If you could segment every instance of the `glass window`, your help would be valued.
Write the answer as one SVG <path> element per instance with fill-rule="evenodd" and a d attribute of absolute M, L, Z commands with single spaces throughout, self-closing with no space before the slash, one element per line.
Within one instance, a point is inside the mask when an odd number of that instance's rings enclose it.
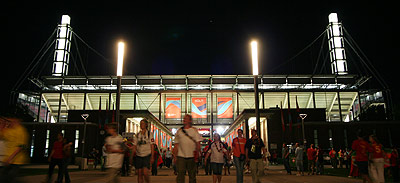
<path fill-rule="evenodd" d="M 49 146 L 50 134 L 50 130 L 46 130 L 46 138 L 45 149 L 44 156 L 47 157 L 48 157 Z"/>

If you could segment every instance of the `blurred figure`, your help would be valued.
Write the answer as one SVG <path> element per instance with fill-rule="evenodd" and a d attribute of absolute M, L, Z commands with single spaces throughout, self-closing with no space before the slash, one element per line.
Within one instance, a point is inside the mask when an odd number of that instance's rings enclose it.
<path fill-rule="evenodd" d="M 344 152 L 341 148 L 338 153 L 336 154 L 338 154 L 339 164 L 339 168 L 343 168 L 344 158 Z"/>
<path fill-rule="evenodd" d="M 383 150 L 382 149 L 382 144 L 380 144 L 375 135 L 370 135 L 369 138 L 370 143 L 371 141 L 372 155 L 372 162 L 370 165 L 370 167 L 371 177 L 374 182 L 384 183 L 384 159 L 385 155 Z"/>
<path fill-rule="evenodd" d="M 96 148 L 93 148 L 89 155 L 90 158 L 93 159 L 94 169 L 96 169 L 97 165 L 99 161 L 98 162 L 99 152 Z"/>
<path fill-rule="evenodd" d="M 396 147 L 392 147 L 392 150 L 390 158 L 391 170 L 392 176 L 393 178 L 393 182 L 400 182 L 399 173 L 399 156 L 398 151 Z"/>
<path fill-rule="evenodd" d="M 216 183 L 218 180 L 218 183 L 221 183 L 222 177 L 222 168 L 224 164 L 224 156 L 228 156 L 228 152 L 224 147 L 224 146 L 220 140 L 220 135 L 217 133 L 215 133 L 214 136 L 214 141 L 211 145 L 205 157 L 205 161 L 206 163 L 211 154 L 210 163 L 211 161 L 211 167 L 213 174 L 213 183 Z"/>
<path fill-rule="evenodd" d="M 7 124 L 5 119 L 0 119 L 0 170 L 3 166 L 3 160 L 5 156 L 6 145 L 4 140 L 1 136 L 4 132 L 6 130 L 6 126 L 8 126 L 8 124 Z"/>
<path fill-rule="evenodd" d="M 138 183 L 142 183 L 145 182 L 149 183 L 150 181 L 149 170 L 150 172 L 151 165 L 153 165 L 155 152 L 154 137 L 153 133 L 150 132 L 149 127 L 149 123 L 146 119 L 142 119 L 140 122 L 140 131 L 136 136 L 134 140 L 134 152 L 136 155 L 135 163 L 136 167 L 135 167 L 138 174 Z"/>
<path fill-rule="evenodd" d="M 212 174 L 211 167 L 210 159 L 207 159 L 207 162 L 205 158 L 204 158 L 205 171 L 205 175 L 209 175 L 209 174 L 211 175 Z M 210 146 L 212 142 L 213 141 L 209 140 L 208 139 L 206 147 L 203 150 L 203 157 L 205 157 L 207 153 L 210 148 Z"/>
<path fill-rule="evenodd" d="M 260 182 L 260 178 L 264 173 L 264 165 L 263 160 L 265 160 L 267 155 L 267 150 L 266 152 L 265 146 L 261 138 L 257 136 L 257 131 L 254 129 L 251 130 L 251 135 L 252 135 L 251 139 L 247 140 L 245 147 L 246 147 L 246 160 L 251 162 L 250 163 L 250 170 L 252 175 L 252 179 L 253 183 L 258 183 Z"/>
<path fill-rule="evenodd" d="M 151 158 L 153 159 L 153 162 L 151 166 L 151 172 L 153 176 L 157 176 L 158 171 L 157 170 L 158 166 L 156 165 L 162 164 L 158 162 L 160 155 L 161 157 L 159 149 L 157 145 L 158 144 L 154 144 L 154 154 Z"/>
<path fill-rule="evenodd" d="M 334 149 L 333 147 L 329 153 L 331 163 L 332 167 L 333 168 L 335 168 L 336 170 L 337 166 L 337 153 Z"/>
<path fill-rule="evenodd" d="M 172 152 L 171 152 L 169 147 L 168 146 L 166 153 L 165 152 L 166 166 L 168 168 L 170 168 L 172 160 Z"/>
<path fill-rule="evenodd" d="M 278 163 L 277 162 L 277 158 L 278 154 L 277 154 L 276 150 L 273 150 L 271 158 L 271 164 L 273 164 L 277 165 Z"/>
<path fill-rule="evenodd" d="M 123 177 L 124 176 L 130 176 L 131 169 L 130 168 L 130 158 L 132 153 L 133 145 L 133 140 L 132 138 L 128 138 L 124 143 L 124 145 L 126 148 L 124 155 L 123 163 L 121 171 Z"/>
<path fill-rule="evenodd" d="M 106 167 L 108 168 L 107 173 L 108 171 L 107 178 L 107 183 L 119 183 L 119 170 L 121 169 L 124 155 L 123 144 L 123 138 L 116 131 L 116 126 L 112 124 L 107 126 L 107 133 L 111 134 L 105 139 L 105 143 L 107 151 L 107 162 Z"/>
<path fill-rule="evenodd" d="M 346 148 L 344 152 L 344 158 L 343 156 L 344 162 L 346 169 L 348 169 L 350 164 L 351 158 L 350 153 L 347 148 Z"/>
<path fill-rule="evenodd" d="M 316 170 L 317 168 L 316 173 L 318 175 L 323 175 L 324 170 L 324 166 L 323 151 L 320 146 L 319 148 L 318 146 L 316 154 Z"/>
<path fill-rule="evenodd" d="M 355 151 L 351 151 L 350 154 L 351 159 L 350 157 L 351 164 L 350 167 L 350 172 L 348 177 L 352 177 L 354 178 L 359 177 L 359 171 L 357 166 L 355 165 L 356 161 L 356 153 Z"/>
<path fill-rule="evenodd" d="M 185 183 L 185 175 L 187 170 L 189 177 L 189 183 L 196 183 L 196 168 L 198 160 L 199 153 L 201 152 L 201 148 L 200 143 L 203 140 L 196 127 L 192 127 L 192 115 L 186 114 L 183 121 L 184 126 L 179 129 L 176 133 L 175 138 L 175 148 L 173 154 L 174 158 L 176 162 L 178 176 L 177 174 L 177 183 Z"/>
<path fill-rule="evenodd" d="M 239 183 L 243 183 L 243 177 L 245 160 L 246 160 L 245 150 L 246 138 L 243 137 L 243 131 L 242 129 L 238 129 L 237 131 L 238 137 L 234 138 L 233 141 L 232 145 L 233 149 L 233 156 L 234 162 L 236 169 L 236 182 Z"/>
<path fill-rule="evenodd" d="M 228 146 L 226 142 L 222 144 L 224 144 L 224 148 L 227 150 L 227 154 L 228 155 L 224 156 L 224 174 L 225 176 L 227 171 L 228 171 L 228 175 L 230 175 L 230 168 L 232 165 L 232 161 L 231 154 L 232 152 L 231 147 Z"/>
<path fill-rule="evenodd" d="M 0 139 L 4 140 L 5 147 L 3 159 L 1 159 L 3 166 L 0 170 L 0 182 L 4 183 L 8 183 L 8 182 L 12 183 L 19 182 L 17 179 L 19 171 L 21 165 L 28 163 L 26 151 L 28 146 L 28 141 L 29 139 L 27 130 L 21 125 L 21 119 L 13 116 L 8 117 L 1 117 L 0 121 L 3 125 L 0 135 Z"/>
<path fill-rule="evenodd" d="M 297 171 L 298 171 L 297 176 L 304 176 L 304 172 L 303 159 L 303 151 L 304 151 L 302 147 L 301 147 L 299 143 L 296 143 L 295 155 L 296 159 L 296 163 Z"/>
<path fill-rule="evenodd" d="M 356 160 L 355 164 L 358 168 L 361 175 L 364 183 L 368 181 L 368 182 L 372 182 L 368 174 L 368 153 L 372 152 L 371 149 L 371 148 L 368 142 L 364 140 L 364 136 L 360 130 L 357 135 L 357 139 L 353 141 L 352 145 L 352 149 L 357 152 L 356 153 L 355 160 Z"/>
<path fill-rule="evenodd" d="M 106 145 L 105 143 L 102 147 L 102 159 L 101 170 L 104 171 L 106 170 L 105 166 L 106 168 L 107 156 L 107 150 Z"/>
<path fill-rule="evenodd" d="M 308 175 L 314 175 L 316 159 L 316 150 L 314 148 L 314 144 L 312 144 L 311 143 L 310 148 L 307 149 L 307 153 L 308 165 Z"/>
<path fill-rule="evenodd" d="M 71 145 L 72 147 L 72 142 L 68 142 L 67 139 L 64 138 L 63 143 L 63 151 L 64 155 L 63 164 L 63 169 L 62 169 L 65 179 L 65 183 L 69 183 L 71 182 L 68 170 L 68 166 L 71 162 L 72 156 L 72 150 Z"/>
<path fill-rule="evenodd" d="M 288 172 L 286 173 L 291 175 L 291 169 L 289 163 L 289 153 L 290 155 L 289 147 L 284 143 L 282 147 L 282 158 L 285 169 Z"/>
<path fill-rule="evenodd" d="M 63 170 L 63 166 L 64 152 L 63 154 L 64 140 L 63 135 L 60 131 L 57 135 L 57 141 L 54 142 L 52 150 L 48 158 L 49 163 L 50 161 L 48 172 L 47 180 L 45 180 L 49 183 L 52 182 L 52 177 L 54 169 L 57 164 L 59 172 L 58 173 L 57 182 L 62 182 L 63 178 L 63 171 L 59 171 L 62 170 Z"/>

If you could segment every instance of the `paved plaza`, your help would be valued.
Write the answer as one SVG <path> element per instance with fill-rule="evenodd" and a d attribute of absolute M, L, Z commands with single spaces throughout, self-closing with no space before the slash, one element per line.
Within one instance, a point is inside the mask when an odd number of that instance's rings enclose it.
<path fill-rule="evenodd" d="M 283 171 L 283 166 L 272 166 L 267 170 L 265 171 L 266 175 L 261 179 L 263 183 L 292 183 L 290 182 L 299 183 L 309 183 L 313 182 L 318 183 L 322 182 L 331 183 L 355 183 L 362 182 L 362 180 L 358 179 L 342 177 L 319 175 L 315 175 L 311 176 L 307 175 L 304 176 L 288 175 Z M 70 172 L 72 182 L 81 183 L 105 183 L 105 172 L 98 170 L 90 170 L 88 171 L 82 171 Z M 151 182 L 158 183 L 172 183 L 176 182 L 176 177 L 173 173 L 172 169 L 164 168 L 158 171 L 158 176 L 151 176 Z M 29 176 L 21 177 L 21 181 L 28 183 L 36 183 L 41 182 L 45 179 L 46 175 L 36 175 L 34 176 Z M 207 183 L 212 182 L 212 176 L 204 176 L 204 169 L 200 169 L 199 175 L 197 177 L 197 183 Z M 231 183 L 236 183 L 236 173 L 233 167 L 230 175 L 223 176 L 222 182 Z M 120 177 L 121 182 L 137 182 L 137 178 L 135 175 L 130 177 Z M 244 183 L 251 183 L 251 174 L 246 174 L 244 178 Z M 188 182 L 188 177 L 186 177 L 186 182 Z M 54 178 L 58 175 L 54 174 Z"/>

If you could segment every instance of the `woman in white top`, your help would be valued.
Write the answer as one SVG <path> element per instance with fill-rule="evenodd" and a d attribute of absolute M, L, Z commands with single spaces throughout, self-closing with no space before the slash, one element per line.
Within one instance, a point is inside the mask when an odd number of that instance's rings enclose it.
<path fill-rule="evenodd" d="M 222 170 L 224 163 L 224 156 L 227 156 L 227 151 L 224 146 L 222 142 L 220 140 L 220 135 L 217 133 L 215 133 L 214 136 L 214 141 L 211 145 L 209 150 L 208 150 L 206 155 L 205 158 L 205 162 L 207 162 L 207 160 L 210 156 L 211 154 L 211 161 L 210 159 L 211 164 L 211 168 L 213 173 L 213 183 L 217 183 L 217 179 L 219 183 L 221 183 L 222 177 Z"/>
<path fill-rule="evenodd" d="M 142 183 L 144 182 L 149 183 L 150 181 L 149 172 L 150 166 L 153 162 L 155 158 L 152 158 L 154 154 L 154 140 L 153 135 L 148 129 L 148 120 L 144 119 L 140 121 L 140 126 L 141 130 L 136 136 L 134 139 L 133 153 L 136 154 L 136 167 L 135 167 L 138 172 L 138 183 Z"/>

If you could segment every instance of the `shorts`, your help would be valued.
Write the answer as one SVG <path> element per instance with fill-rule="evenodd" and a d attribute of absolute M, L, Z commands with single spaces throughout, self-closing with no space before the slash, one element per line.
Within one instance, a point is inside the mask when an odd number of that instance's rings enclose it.
<path fill-rule="evenodd" d="M 222 173 L 223 163 L 217 163 L 211 162 L 211 169 L 214 175 L 222 175 Z"/>
<path fill-rule="evenodd" d="M 135 168 L 137 169 L 141 169 L 145 167 L 147 167 L 149 170 L 150 166 L 150 159 L 151 155 L 143 157 L 137 156 L 136 155 Z"/>
<path fill-rule="evenodd" d="M 355 164 L 356 164 L 358 168 L 360 173 L 363 174 L 367 175 L 369 174 L 368 171 L 368 161 L 356 161 Z"/>

